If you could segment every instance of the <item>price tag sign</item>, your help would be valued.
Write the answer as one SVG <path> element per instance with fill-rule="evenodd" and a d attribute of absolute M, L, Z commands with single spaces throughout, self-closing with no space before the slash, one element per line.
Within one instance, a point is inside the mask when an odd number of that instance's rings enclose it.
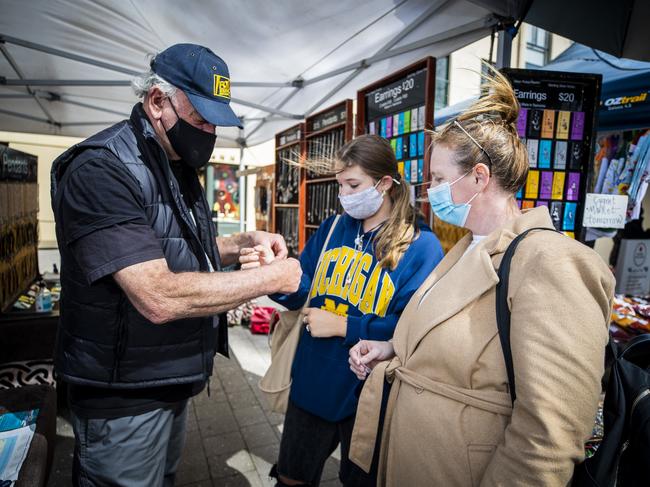
<path fill-rule="evenodd" d="M 616 195 L 609 195 L 588 193 L 586 196 L 585 207 L 583 219 L 583 226 L 595 228 L 624 228 L 625 224 L 628 201 L 628 196 Z"/>
<path fill-rule="evenodd" d="M 421 69 L 413 73 L 410 73 L 404 78 L 370 92 L 366 94 L 366 120 L 370 121 L 388 114 L 393 114 L 416 106 L 424 105 L 426 93 L 426 81 L 427 69 Z"/>

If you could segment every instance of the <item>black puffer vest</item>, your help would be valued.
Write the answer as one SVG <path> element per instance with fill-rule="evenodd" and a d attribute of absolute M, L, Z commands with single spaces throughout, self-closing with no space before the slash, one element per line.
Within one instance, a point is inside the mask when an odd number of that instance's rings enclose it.
<path fill-rule="evenodd" d="M 150 322 L 137 311 L 111 276 L 88 283 L 66 271 L 65 253 L 62 248 L 61 284 L 62 288 L 60 324 L 55 354 L 55 366 L 58 376 L 71 383 L 103 387 L 138 388 L 205 381 L 211 374 L 215 352 L 227 355 L 227 326 L 223 317 L 190 318 L 159 325 Z M 202 197 L 194 208 L 196 226 L 183 199 L 165 153 L 160 145 L 141 105 L 135 105 L 130 119 L 119 123 L 70 148 L 52 164 L 52 203 L 57 223 L 57 236 L 60 246 L 65 245 L 58 210 L 58 197 L 66 182 L 66 171 L 88 159 L 86 151 L 102 149 L 124 165 L 140 186 L 148 220 L 158 239 L 169 267 L 174 272 L 209 270 L 208 258 L 213 269 L 220 271 L 220 259 L 215 241 L 215 232 L 207 202 Z M 200 190 L 197 177 L 195 189 Z"/>

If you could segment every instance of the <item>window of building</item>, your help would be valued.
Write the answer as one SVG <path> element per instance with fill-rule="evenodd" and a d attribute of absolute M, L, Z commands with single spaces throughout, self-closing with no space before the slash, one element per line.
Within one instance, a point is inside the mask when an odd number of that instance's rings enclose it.
<path fill-rule="evenodd" d="M 436 110 L 445 107 L 449 104 L 449 56 L 438 58 L 436 60 L 435 94 L 435 100 L 434 104 Z"/>
<path fill-rule="evenodd" d="M 526 68 L 537 68 L 545 65 L 549 61 L 550 45 L 550 37 L 548 32 L 537 27 L 532 26 L 528 26 L 527 30 L 525 54 L 524 59 Z"/>

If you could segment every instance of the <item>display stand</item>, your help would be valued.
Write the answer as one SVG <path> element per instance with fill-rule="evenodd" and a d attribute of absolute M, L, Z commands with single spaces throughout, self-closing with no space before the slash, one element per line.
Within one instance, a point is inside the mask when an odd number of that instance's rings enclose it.
<path fill-rule="evenodd" d="M 304 203 L 305 183 L 304 170 L 295 165 L 290 164 L 290 162 L 298 163 L 304 160 L 306 148 L 305 139 L 305 124 L 301 123 L 293 127 L 277 134 L 275 138 L 275 184 L 273 212 L 273 230 L 283 236 L 287 244 L 290 256 L 297 256 L 305 237 L 305 227 L 299 223 L 304 220 L 305 207 Z"/>
<path fill-rule="evenodd" d="M 0 145 L 0 311 L 6 312 L 18 297 L 38 276 L 38 214 L 39 206 L 37 176 L 37 157 Z"/>
<path fill-rule="evenodd" d="M 435 58 L 428 57 L 357 91 L 357 119 L 356 134 L 377 134 L 389 140 L 398 160 L 398 170 L 404 179 L 414 185 L 421 184 L 428 180 L 430 152 L 428 148 L 432 139 L 427 131 L 433 130 L 435 87 Z M 421 210 L 427 215 L 429 211 L 428 204 L 420 205 Z M 412 200 L 416 200 L 416 189 L 412 186 Z M 423 191 L 419 190 L 417 196 Z"/>
<path fill-rule="evenodd" d="M 346 100 L 306 118 L 306 154 L 308 159 L 325 162 L 333 162 L 338 150 L 353 138 L 353 100 Z M 334 174 L 326 175 L 313 173 L 307 170 L 306 174 L 305 211 L 301 220 L 305 229 L 304 238 L 300 244 L 301 251 L 306 242 L 326 218 L 342 211 L 338 199 L 338 186 Z"/>
<path fill-rule="evenodd" d="M 521 107 L 517 127 L 518 133 L 528 150 L 530 169 L 526 183 L 516 196 L 522 210 L 544 205 L 548 207 L 555 227 L 569 236 L 584 241 L 585 231 L 582 224 L 585 199 L 591 177 L 597 112 L 599 105 L 602 77 L 598 75 L 531 70 L 504 69 L 503 73 L 510 79 Z"/>

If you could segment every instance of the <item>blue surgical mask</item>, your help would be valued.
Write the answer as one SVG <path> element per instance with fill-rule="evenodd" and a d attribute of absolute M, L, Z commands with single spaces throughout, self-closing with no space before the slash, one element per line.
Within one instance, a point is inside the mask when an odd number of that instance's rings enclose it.
<path fill-rule="evenodd" d="M 460 227 L 464 226 L 471 209 L 471 203 L 479 193 L 476 193 L 467 203 L 459 204 L 454 204 L 451 193 L 451 186 L 470 174 L 471 170 L 451 183 L 445 182 L 440 184 L 434 188 L 429 188 L 427 191 L 432 210 L 439 219 L 447 223 Z"/>

